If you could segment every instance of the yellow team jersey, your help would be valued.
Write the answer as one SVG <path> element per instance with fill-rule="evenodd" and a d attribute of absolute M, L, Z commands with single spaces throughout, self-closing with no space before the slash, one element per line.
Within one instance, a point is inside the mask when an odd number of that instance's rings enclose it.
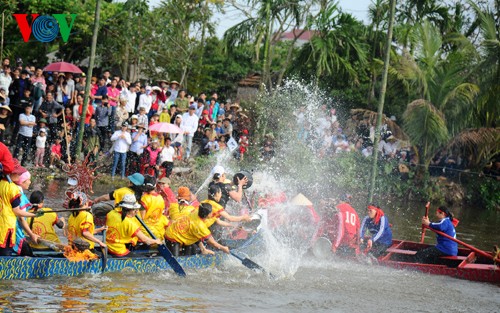
<path fill-rule="evenodd" d="M 108 227 L 106 238 L 106 243 L 108 247 L 108 251 L 112 254 L 116 256 L 124 256 L 131 252 L 127 249 L 126 244 L 131 243 L 135 245 L 138 239 L 136 235 L 140 230 L 134 218 L 125 217 L 123 221 L 119 212 L 112 210 L 107 215 L 106 220 L 106 224 Z"/>
<path fill-rule="evenodd" d="M 0 182 L 0 247 L 4 248 L 14 246 L 16 239 L 16 226 L 17 218 L 12 209 L 12 202 L 21 197 L 20 188 L 15 184 L 2 179 Z M 6 242 L 9 232 L 11 235 L 10 242 Z"/>
<path fill-rule="evenodd" d="M 134 191 L 131 188 L 127 187 L 121 187 L 123 188 L 116 189 L 113 193 L 113 195 L 115 206 L 122 201 L 123 197 L 128 194 L 132 194 L 135 195 Z M 122 210 L 118 208 L 118 212 Z"/>
<path fill-rule="evenodd" d="M 177 219 L 172 221 L 169 225 L 166 230 L 165 237 L 169 240 L 173 242 L 177 242 L 187 246 L 210 237 L 211 233 L 204 221 L 198 216 L 198 212 L 195 211 L 188 215 L 183 216 Z"/>
<path fill-rule="evenodd" d="M 72 213 L 68 220 L 68 225 L 69 239 L 74 238 L 80 238 L 88 242 L 90 245 L 89 249 L 94 249 L 95 243 L 89 240 L 83 236 L 83 231 L 87 230 L 89 233 L 94 234 L 95 226 L 93 216 L 90 212 L 86 211 L 80 211 L 75 217 Z"/>
<path fill-rule="evenodd" d="M 196 211 L 196 208 L 190 205 L 185 204 L 181 203 L 182 204 L 176 203 L 172 203 L 170 204 L 169 213 L 169 220 L 172 221 L 177 219 L 181 217 L 190 215 L 192 212 Z"/>
<path fill-rule="evenodd" d="M 203 201 L 199 204 L 204 203 L 208 203 L 212 205 L 212 211 L 210 215 L 205 219 L 204 220 L 205 223 L 208 228 L 212 226 L 221 215 L 221 214 L 224 210 L 224 207 L 218 203 L 216 201 L 207 199 Z"/>
<path fill-rule="evenodd" d="M 43 239 L 48 240 L 54 242 L 61 243 L 60 239 L 56 233 L 54 226 L 60 218 L 55 214 L 51 213 L 49 214 L 44 214 L 43 216 L 34 218 L 28 218 L 27 221 L 28 225 L 32 225 L 32 231 Z M 30 242 L 30 246 L 35 249 L 44 250 L 50 249 L 44 245 L 34 243 Z M 53 210 L 50 208 L 43 208 L 39 210 L 46 212 L 50 212 Z M 33 208 L 29 212 L 34 213 Z M 34 219 L 33 224 L 32 219 Z"/>
<path fill-rule="evenodd" d="M 145 210 L 145 214 L 143 220 L 148 227 L 153 233 L 157 238 L 164 238 L 165 228 L 168 224 L 168 220 L 163 214 L 164 209 L 165 205 L 163 198 L 157 192 L 152 192 L 143 194 L 140 202 Z M 147 231 L 141 227 L 143 233 L 147 234 Z"/>

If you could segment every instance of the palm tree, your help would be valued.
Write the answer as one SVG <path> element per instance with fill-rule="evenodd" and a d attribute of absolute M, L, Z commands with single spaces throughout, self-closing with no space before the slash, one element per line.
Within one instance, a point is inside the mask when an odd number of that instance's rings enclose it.
<path fill-rule="evenodd" d="M 477 105 L 474 113 L 477 121 L 476 126 L 492 127 L 496 127 L 500 125 L 500 99 L 498 96 L 500 93 L 500 31 L 500 3 L 496 0 L 496 13 L 489 10 L 484 13 L 473 1 L 468 1 L 473 7 L 479 21 L 479 26 L 482 40 L 480 44 L 480 50 L 481 60 L 475 70 L 475 71 L 481 91 L 477 100 Z"/>
<path fill-rule="evenodd" d="M 349 14 L 342 13 L 336 4 L 331 4 L 323 11 L 322 11 L 314 22 L 313 27 L 315 33 L 310 42 L 301 48 L 294 67 L 299 70 L 305 70 L 309 67 L 315 68 L 316 86 L 323 75 L 330 75 L 335 74 L 339 81 L 346 81 L 353 85 L 359 84 L 359 76 L 358 69 L 363 69 L 367 63 L 367 54 L 368 46 L 362 42 L 365 35 L 365 28 L 360 22 L 356 20 Z"/>

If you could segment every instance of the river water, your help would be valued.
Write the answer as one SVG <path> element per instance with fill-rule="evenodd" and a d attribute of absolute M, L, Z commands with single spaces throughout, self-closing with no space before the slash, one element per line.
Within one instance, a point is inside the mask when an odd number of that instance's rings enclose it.
<path fill-rule="evenodd" d="M 457 312 L 500 312 L 500 290 L 498 286 L 387 268 L 335 259 L 327 261 L 317 259 L 311 255 L 298 256 L 280 255 L 280 251 L 270 251 L 268 255 L 258 256 L 253 259 L 275 275 L 278 279 L 271 279 L 266 275 L 250 271 L 237 260 L 230 258 L 219 269 L 187 270 L 187 278 L 180 278 L 169 272 L 152 274 L 118 273 L 71 278 L 61 277 L 24 281 L 0 281 L 0 312 L 351 312 Z M 499 244 L 500 214 L 462 210 L 457 215 L 462 220 L 458 230 L 458 238 L 488 251 L 493 243 Z M 412 208 L 395 205 L 385 210 L 391 221 L 396 238 L 419 240 L 420 235 L 419 218 L 423 212 L 423 208 Z M 47 206 L 59 207 L 63 198 L 63 191 L 57 181 L 45 186 Z M 95 186 L 97 196 L 109 190 L 107 186 Z M 435 238 L 428 234 L 427 241 L 432 242 Z"/>

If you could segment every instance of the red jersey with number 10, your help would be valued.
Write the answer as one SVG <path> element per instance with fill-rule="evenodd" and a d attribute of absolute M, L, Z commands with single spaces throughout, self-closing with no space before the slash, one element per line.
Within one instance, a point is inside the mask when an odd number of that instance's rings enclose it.
<path fill-rule="evenodd" d="M 360 226 L 360 221 L 358 215 L 352 206 L 344 202 L 335 207 L 340 211 L 335 214 L 326 226 L 326 230 L 330 239 L 332 242 L 332 250 L 337 250 L 341 246 L 345 246 L 353 248 L 358 248 L 357 239 Z"/>

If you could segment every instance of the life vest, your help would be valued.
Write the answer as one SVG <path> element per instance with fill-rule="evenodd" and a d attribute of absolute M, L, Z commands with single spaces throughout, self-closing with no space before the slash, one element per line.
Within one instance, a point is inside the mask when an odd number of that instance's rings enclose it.
<path fill-rule="evenodd" d="M 149 165 L 156 165 L 157 163 L 157 159 L 159 154 L 161 150 L 162 149 L 158 149 L 154 150 L 150 147 L 152 146 L 149 146 L 145 149 L 148 151 L 149 157 Z"/>

